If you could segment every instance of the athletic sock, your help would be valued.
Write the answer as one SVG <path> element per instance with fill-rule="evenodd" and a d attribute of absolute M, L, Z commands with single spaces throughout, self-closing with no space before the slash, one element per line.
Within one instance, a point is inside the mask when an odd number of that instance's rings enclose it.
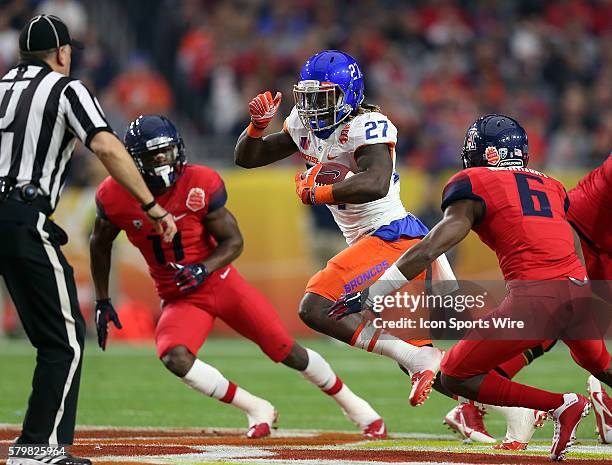
<path fill-rule="evenodd" d="M 367 402 L 356 395 L 350 390 L 334 372 L 326 360 L 318 353 L 310 349 L 306 348 L 308 356 L 308 365 L 301 373 L 303 377 L 318 387 L 325 393 L 331 396 L 339 405 L 349 418 L 359 426 L 363 428 L 381 417 Z"/>
<path fill-rule="evenodd" d="M 528 361 L 522 353 L 518 355 L 499 365 L 495 370 L 503 376 L 507 377 L 508 379 L 512 379 L 518 372 L 528 364 Z"/>
<path fill-rule="evenodd" d="M 302 376 L 310 382 L 314 384 L 324 392 L 329 395 L 334 395 L 341 389 L 343 384 L 341 380 L 334 372 L 326 360 L 318 353 L 306 347 L 305 349 L 308 355 L 308 363 L 306 369 L 301 372 Z"/>
<path fill-rule="evenodd" d="M 432 365 L 439 364 L 440 358 L 440 354 L 439 350 L 432 347 L 425 346 L 419 347 L 402 340 L 388 333 L 376 328 L 369 322 L 365 322 L 359 326 L 352 337 L 351 344 L 355 347 L 392 358 L 412 374 L 427 369 L 431 369 Z"/>
<path fill-rule="evenodd" d="M 226 397 L 228 393 L 235 392 L 236 386 L 224 377 L 221 372 L 212 366 L 205 363 L 198 359 L 196 359 L 192 367 L 185 376 L 180 379 L 195 390 L 203 394 L 220 400 Z"/>
<path fill-rule="evenodd" d="M 245 412 L 248 418 L 249 426 L 265 421 L 271 421 L 274 415 L 274 407 L 266 400 L 253 395 L 225 378 L 217 369 L 205 363 L 198 359 L 196 359 L 193 366 L 185 376 L 181 378 L 183 382 L 199 392 L 206 395 L 217 399 L 223 402 L 234 406 Z"/>
<path fill-rule="evenodd" d="M 270 427 L 275 420 L 276 416 L 275 410 L 272 404 L 266 400 L 253 395 L 240 387 L 236 386 L 234 395 L 233 395 L 231 400 L 228 401 L 222 400 L 240 409 L 246 413 L 248 421 L 249 427 L 264 422 L 269 423 Z"/>
<path fill-rule="evenodd" d="M 480 403 L 502 406 L 508 406 L 523 407 L 546 411 L 553 410 L 564 403 L 563 394 L 553 393 L 536 388 L 511 381 L 494 371 L 490 371 L 482 382 L 477 399 Z"/>

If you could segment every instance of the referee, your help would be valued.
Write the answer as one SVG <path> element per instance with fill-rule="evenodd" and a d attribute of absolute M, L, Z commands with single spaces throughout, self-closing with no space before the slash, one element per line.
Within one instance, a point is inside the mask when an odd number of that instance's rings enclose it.
<path fill-rule="evenodd" d="M 85 331 L 84 320 L 80 312 L 73 271 L 59 248 L 68 242 L 67 234 L 49 218 L 57 205 L 77 139 L 97 155 L 112 176 L 137 198 L 159 234 L 170 242 L 177 230 L 171 215 L 157 204 L 141 177 L 132 159 L 112 131 L 98 102 L 80 81 L 69 77 L 72 49 L 83 46 L 72 39 L 65 24 L 55 16 L 40 15 L 31 19 L 22 30 L 19 39 L 20 63 L 0 79 L 0 270 L 29 339 L 37 351 L 37 361 L 32 383 L 32 390 L 20 437 L 9 451 L 8 465 L 55 463 L 59 465 L 90 464 L 89 460 L 71 456 L 55 445 L 69 445 L 73 442 Z"/>

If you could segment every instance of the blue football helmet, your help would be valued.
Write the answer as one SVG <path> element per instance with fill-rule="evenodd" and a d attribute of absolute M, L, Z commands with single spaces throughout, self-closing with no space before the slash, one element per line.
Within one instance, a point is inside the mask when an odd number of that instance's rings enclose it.
<path fill-rule="evenodd" d="M 173 185 L 181 173 L 186 162 L 185 147 L 182 138 L 175 125 L 166 116 L 156 115 L 141 115 L 130 123 L 124 136 L 124 145 L 134 160 L 148 187 L 153 191 L 160 192 Z"/>
<path fill-rule="evenodd" d="M 355 59 L 345 53 L 334 50 L 327 50 L 318 53 L 309 58 L 303 66 L 300 75 L 300 80 L 294 87 L 295 104 L 299 117 L 306 128 L 315 132 L 316 136 L 323 139 L 328 138 L 339 124 L 351 115 L 355 115 L 364 98 L 364 86 L 363 75 Z"/>
<path fill-rule="evenodd" d="M 528 140 L 526 132 L 516 120 L 508 116 L 497 114 L 490 114 L 479 118 L 467 130 L 461 155 L 464 168 L 484 166 L 497 167 L 526 167 L 529 161 Z"/>

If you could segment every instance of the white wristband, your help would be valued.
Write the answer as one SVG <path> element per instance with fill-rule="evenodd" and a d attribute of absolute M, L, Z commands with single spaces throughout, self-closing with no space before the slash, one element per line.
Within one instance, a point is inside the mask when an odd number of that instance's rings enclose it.
<path fill-rule="evenodd" d="M 374 299 L 378 296 L 384 296 L 390 294 L 406 285 L 410 282 L 402 273 L 394 263 L 390 268 L 386 270 L 382 276 L 368 289 L 368 296 L 366 300 L 366 304 L 368 308 L 372 308 L 374 304 Z"/>

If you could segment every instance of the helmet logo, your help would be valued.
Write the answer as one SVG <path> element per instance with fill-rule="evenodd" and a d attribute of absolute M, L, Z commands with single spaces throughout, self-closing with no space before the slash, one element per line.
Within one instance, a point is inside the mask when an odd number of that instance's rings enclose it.
<path fill-rule="evenodd" d="M 500 157 L 497 148 L 492 146 L 488 146 L 485 151 L 485 157 L 488 163 L 492 165 L 495 165 L 500 161 Z"/>
<path fill-rule="evenodd" d="M 347 66 L 350 71 L 351 77 L 353 79 L 357 79 L 362 77 L 362 75 L 357 63 L 351 63 Z"/>
<path fill-rule="evenodd" d="M 205 191 L 201 188 L 195 187 L 190 189 L 186 202 L 186 207 L 195 212 L 204 208 L 206 204 L 205 201 Z"/>
<path fill-rule="evenodd" d="M 465 149 L 469 151 L 472 150 L 476 150 L 477 146 L 476 145 L 475 139 L 479 131 L 475 128 L 470 128 L 467 134 L 465 144 Z"/>

